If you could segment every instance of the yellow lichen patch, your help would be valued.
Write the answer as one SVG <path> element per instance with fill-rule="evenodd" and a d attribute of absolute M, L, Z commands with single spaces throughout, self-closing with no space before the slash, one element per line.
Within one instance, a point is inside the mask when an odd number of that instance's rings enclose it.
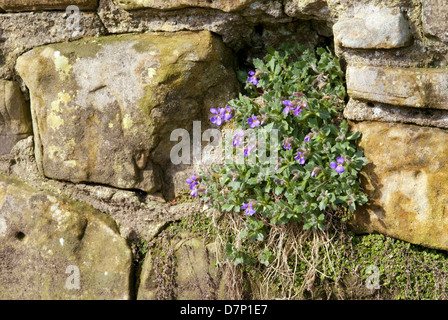
<path fill-rule="evenodd" d="M 56 156 L 60 154 L 60 148 L 56 147 L 58 146 L 50 145 L 52 146 L 48 146 L 46 149 L 48 156 L 48 158 L 52 160 L 56 160 Z"/>
<path fill-rule="evenodd" d="M 72 68 L 72 66 L 69 62 L 68 58 L 62 55 L 61 55 L 59 51 L 55 51 L 54 54 L 54 61 L 55 67 L 59 72 L 59 76 L 62 82 L 68 76 Z"/>
<path fill-rule="evenodd" d="M 130 116 L 127 113 L 124 117 L 122 122 L 123 126 L 124 129 L 128 130 L 132 127 L 134 123 Z"/>
<path fill-rule="evenodd" d="M 58 99 L 51 102 L 51 109 L 52 111 L 61 112 L 61 109 L 60 106 L 62 102 L 66 108 L 67 106 L 67 105 L 72 99 L 68 93 L 64 92 L 59 92 L 58 95 Z"/>
<path fill-rule="evenodd" d="M 60 127 L 64 125 L 64 121 L 63 118 L 58 115 L 57 115 L 53 112 L 49 114 L 47 118 L 47 122 L 50 128 L 51 128 L 56 131 L 57 129 L 58 131 Z"/>
<path fill-rule="evenodd" d="M 148 68 L 148 78 L 151 79 L 156 75 L 156 69 L 154 68 Z"/>
<path fill-rule="evenodd" d="M 76 168 L 78 164 L 79 163 L 75 160 L 66 160 L 68 161 L 64 161 L 64 165 L 65 165 L 72 168 Z"/>
<path fill-rule="evenodd" d="M 64 144 L 64 150 L 68 153 L 72 153 L 74 150 L 76 146 L 76 142 L 73 138 L 69 140 Z"/>

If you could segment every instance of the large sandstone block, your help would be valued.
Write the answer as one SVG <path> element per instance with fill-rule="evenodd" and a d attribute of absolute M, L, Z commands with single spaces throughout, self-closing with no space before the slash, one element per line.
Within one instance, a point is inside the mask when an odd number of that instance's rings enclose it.
<path fill-rule="evenodd" d="M 31 116 L 28 103 L 24 99 L 20 90 L 18 83 L 4 80 L 0 80 L 0 155 L 9 153 L 16 142 L 29 136 L 32 132 Z"/>
<path fill-rule="evenodd" d="M 0 0 L 0 8 L 8 12 L 28 11 L 47 10 L 63 10 L 65 11 L 67 7 L 73 5 L 77 6 L 81 10 L 95 10 L 98 4 L 98 0 Z"/>
<path fill-rule="evenodd" d="M 0 175 L 0 299 L 25 299 L 29 300 L 58 299 L 129 299 L 132 286 L 130 282 L 132 259 L 131 252 L 125 240 L 121 237 L 114 221 L 108 216 L 82 203 L 62 199 L 48 193 L 35 190 L 25 184 Z"/>
<path fill-rule="evenodd" d="M 227 12 L 236 11 L 241 10 L 247 7 L 253 3 L 257 0 L 224 0 L 220 1 L 200 0 L 172 0 L 168 1 L 164 0 L 113 0 L 125 10 L 134 10 L 148 8 L 165 10 L 179 9 L 189 7 L 196 7 L 209 8 L 221 10 Z"/>
<path fill-rule="evenodd" d="M 378 232 L 416 244 L 444 250 L 448 250 L 448 221 L 446 217 L 448 213 L 448 166 L 447 162 L 448 154 L 448 131 L 441 129 L 394 123 L 374 122 L 365 121 L 354 124 L 352 129 L 362 133 L 359 144 L 369 162 L 362 171 L 361 183 L 366 192 L 369 199 L 368 203 L 356 211 L 352 224 L 357 232 Z"/>
<path fill-rule="evenodd" d="M 79 182 L 83 181 L 104 184 L 120 188 L 139 189 L 148 192 L 155 192 L 161 189 L 161 171 L 170 165 L 170 150 L 177 142 L 170 142 L 170 134 L 174 129 L 183 128 L 190 131 L 194 120 L 206 119 L 210 107 L 224 106 L 237 89 L 236 75 L 231 67 L 231 54 L 218 37 L 205 30 L 204 32 L 152 33 L 111 36 L 45 46 L 34 49 L 18 58 L 16 68 L 30 90 L 31 106 L 35 136 L 36 159 L 40 170 L 49 178 Z"/>
<path fill-rule="evenodd" d="M 355 9 L 354 17 L 342 17 L 334 24 L 333 28 L 335 44 L 346 48 L 365 49 L 386 49 L 402 47 L 408 45 L 412 39 L 409 24 L 401 12 L 399 7 L 393 9 L 385 7 L 379 7 L 371 5 L 361 6 Z"/>
<path fill-rule="evenodd" d="M 346 73 L 347 87 L 348 95 L 353 98 L 396 105 L 421 108 L 448 109 L 448 68 L 401 68 L 379 67 L 360 65 L 349 65 Z"/>

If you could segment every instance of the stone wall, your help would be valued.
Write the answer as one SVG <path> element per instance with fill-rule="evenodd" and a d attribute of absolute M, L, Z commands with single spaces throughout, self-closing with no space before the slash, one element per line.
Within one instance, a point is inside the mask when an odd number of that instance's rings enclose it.
<path fill-rule="evenodd" d="M 179 219 L 197 208 L 189 203 L 174 204 L 169 201 L 183 191 L 185 178 L 193 170 L 191 165 L 175 165 L 168 161 L 173 142 L 170 133 L 177 128 L 193 133 L 193 120 L 201 121 L 200 133 L 209 128 L 208 111 L 211 107 L 222 107 L 239 92 L 237 69 L 251 66 L 252 59 L 263 56 L 267 47 L 289 42 L 332 47 L 341 59 L 346 72 L 349 101 L 344 113 L 354 129 L 364 133 L 358 142 L 369 160 L 361 181 L 371 201 L 356 212 L 351 226 L 358 232 L 379 232 L 414 243 L 448 250 L 445 213 L 448 208 L 446 130 L 448 124 L 448 9 L 442 0 L 282 0 L 212 0 L 140 1 L 134 0 L 0 0 L 0 170 L 3 174 L 0 179 L 0 288 L 6 288 L 17 282 L 17 288 L 0 290 L 0 299 L 27 299 L 126 299 L 155 297 L 151 283 L 151 257 L 147 257 L 141 282 L 135 280 L 136 271 L 131 262 L 131 247 L 142 238 L 150 240 L 168 223 Z M 204 246 L 193 241 L 187 252 L 200 259 Z M 205 297 L 193 292 L 179 293 L 178 297 Z M 223 296 L 212 290 L 205 298 Z M 35 264 L 27 264 L 31 260 L 46 266 L 43 271 Z M 26 276 L 16 281 L 18 269 Z M 201 279 L 196 287 L 204 287 L 206 280 Z M 180 249 L 177 260 L 186 255 Z M 77 269 L 82 279 L 75 278 Z M 188 285 L 192 279 L 182 279 Z"/>

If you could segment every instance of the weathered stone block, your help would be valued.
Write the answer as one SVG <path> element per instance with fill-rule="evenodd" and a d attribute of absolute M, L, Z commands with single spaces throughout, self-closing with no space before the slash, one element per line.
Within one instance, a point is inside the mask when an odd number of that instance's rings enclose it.
<path fill-rule="evenodd" d="M 159 299 L 164 287 L 159 285 L 162 276 L 166 282 L 166 274 L 156 274 L 156 269 L 155 264 L 162 264 L 156 259 L 170 259 L 174 265 L 164 267 L 171 268 L 175 268 L 175 270 L 168 269 L 173 278 L 169 280 L 173 285 L 172 298 L 179 300 L 208 300 L 225 299 L 225 285 L 222 273 L 214 263 L 216 258 L 216 243 L 211 243 L 207 245 L 201 240 L 197 238 L 188 239 L 187 235 L 182 235 L 183 240 L 176 243 L 171 243 L 172 251 L 164 252 L 162 257 L 150 252 L 145 257 L 140 278 L 140 285 L 138 289 L 137 300 L 154 300 Z"/>
<path fill-rule="evenodd" d="M 352 224 L 356 232 L 378 232 L 416 244 L 439 249 L 448 250 L 448 221 L 445 217 L 448 213 L 448 166 L 446 160 L 448 156 L 448 132 L 443 129 L 393 123 L 373 122 L 361 122 L 353 125 L 352 129 L 362 133 L 359 144 L 369 162 L 362 171 L 361 183 L 369 199 L 367 204 L 357 209 Z"/>
<path fill-rule="evenodd" d="M 8 154 L 16 142 L 29 136 L 32 132 L 31 116 L 30 112 L 29 105 L 24 99 L 20 90 L 18 83 L 4 80 L 0 80 L 0 155 Z"/>
<path fill-rule="evenodd" d="M 448 111 L 440 110 L 405 107 L 373 102 L 367 102 L 351 99 L 344 109 L 344 117 L 350 120 L 361 121 L 371 121 L 394 122 L 405 123 L 436 127 L 448 129 Z"/>
<path fill-rule="evenodd" d="M 353 98 L 396 105 L 423 108 L 448 109 L 448 69 L 422 68 L 400 68 L 378 67 L 359 65 L 349 65 L 346 72 L 348 94 Z"/>
<path fill-rule="evenodd" d="M 56 11 L 40 12 L 6 13 L 0 15 L 0 79 L 13 79 L 17 76 L 14 71 L 14 67 L 18 56 L 35 47 L 51 43 L 55 43 L 67 41 L 71 41 L 85 37 L 91 37 L 98 36 L 107 32 L 100 19 L 96 13 L 81 11 L 76 18 L 72 15 Z"/>
<path fill-rule="evenodd" d="M 423 3 L 423 29 L 425 34 L 436 37 L 443 41 L 448 41 L 448 8 L 446 0 L 424 0 Z"/>
<path fill-rule="evenodd" d="M 354 17 L 342 17 L 334 24 L 333 28 L 335 44 L 346 48 L 367 49 L 386 49 L 402 47 L 408 45 L 412 39 L 408 22 L 404 17 L 399 8 L 392 9 L 384 7 L 369 6 L 358 7 L 355 11 Z"/>
<path fill-rule="evenodd" d="M 289 16 L 294 17 L 305 18 L 311 18 L 321 20 L 331 20 L 330 11 L 326 0 L 288 0 L 284 2 L 284 7 L 285 13 Z"/>
<path fill-rule="evenodd" d="M 202 120 L 208 116 L 210 107 L 224 106 L 237 90 L 236 76 L 231 66 L 231 53 L 217 36 L 205 32 L 153 33 L 112 36 L 51 45 L 36 48 L 20 57 L 15 67 L 30 90 L 31 106 L 35 138 L 36 159 L 40 170 L 47 177 L 62 180 L 99 183 L 127 189 L 140 189 L 150 193 L 161 189 L 161 170 L 170 165 L 170 150 L 177 142 L 170 142 L 171 131 L 182 128 L 190 131 L 194 120 Z"/>
<path fill-rule="evenodd" d="M 241 10 L 247 7 L 258 0 L 228 0 L 220 1 L 198 0 L 173 0 L 169 1 L 161 0 L 113 0 L 125 10 L 135 10 L 139 9 L 150 8 L 163 10 L 182 9 L 180 8 L 194 7 L 211 8 L 221 10 L 227 12 L 236 11 Z"/>
<path fill-rule="evenodd" d="M 98 0 L 0 0 L 0 8 L 8 12 L 30 11 L 45 10 L 63 10 L 65 11 L 67 7 L 73 5 L 77 6 L 81 10 L 95 10 L 98 4 Z"/>
<path fill-rule="evenodd" d="M 20 182 L 0 175 L 0 299 L 18 300 L 23 299 L 31 300 L 102 299 L 129 299 L 132 286 L 130 279 L 132 260 L 131 252 L 125 240 L 121 237 L 114 221 L 108 216 L 83 203 L 66 200 L 45 192 L 38 191 Z"/>

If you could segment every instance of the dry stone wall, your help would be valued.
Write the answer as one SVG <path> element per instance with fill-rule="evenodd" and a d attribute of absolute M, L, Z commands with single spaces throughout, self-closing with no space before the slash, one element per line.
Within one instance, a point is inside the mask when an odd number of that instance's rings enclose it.
<path fill-rule="evenodd" d="M 417 244 L 448 250 L 444 218 L 448 206 L 446 145 L 448 122 L 448 8 L 442 0 L 259 0 L 178 0 L 174 1 L 142 0 L 0 0 L 0 170 L 4 175 L 0 179 L 0 288 L 6 288 L 13 283 L 30 290 L 14 289 L 0 290 L 0 298 L 49 299 L 108 299 L 153 298 L 157 296 L 151 281 L 153 266 L 149 255 L 145 261 L 140 289 L 132 282 L 135 271 L 130 262 L 131 245 L 142 238 L 151 239 L 167 224 L 196 209 L 191 203 L 172 205 L 171 200 L 183 190 L 185 178 L 192 170 L 192 165 L 173 165 L 169 160 L 170 150 L 175 143 L 169 137 L 174 128 L 192 133 L 194 120 L 201 121 L 200 133 L 209 128 L 209 107 L 225 107 L 227 101 L 238 94 L 237 69 L 250 66 L 253 58 L 262 57 L 267 47 L 289 42 L 333 47 L 346 69 L 349 100 L 343 115 L 351 121 L 352 129 L 363 132 L 358 144 L 369 160 L 361 181 L 371 201 L 356 212 L 351 226 L 358 232 L 379 232 Z M 198 262 L 179 273 L 185 290 L 202 269 L 215 276 L 207 278 L 219 286 L 214 269 Z M 67 265 L 76 265 L 84 276 L 84 293 L 65 287 Z M 181 290 L 174 297 L 226 297 L 215 290 L 210 291 L 204 278 L 194 285 L 207 295 Z M 186 252 L 202 261 L 205 245 L 193 239 Z M 34 267 L 25 263 L 27 256 L 48 266 L 36 281 Z M 16 282 L 16 268 L 30 275 Z M 180 248 L 175 259 L 182 259 L 186 254 Z M 73 200 L 84 203 L 80 210 Z"/>

